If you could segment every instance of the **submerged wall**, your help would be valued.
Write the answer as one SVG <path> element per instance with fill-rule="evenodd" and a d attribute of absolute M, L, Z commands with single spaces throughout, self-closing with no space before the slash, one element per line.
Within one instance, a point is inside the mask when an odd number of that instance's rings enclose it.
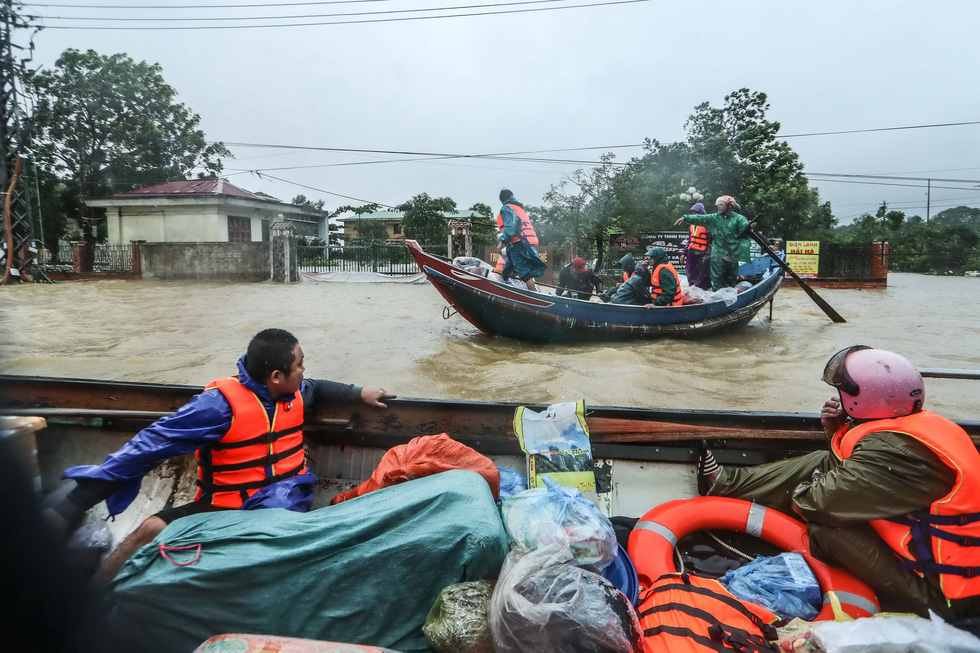
<path fill-rule="evenodd" d="M 142 279 L 159 280 L 208 280 L 231 281 L 263 281 L 271 278 L 270 243 L 142 243 L 140 249 Z"/>

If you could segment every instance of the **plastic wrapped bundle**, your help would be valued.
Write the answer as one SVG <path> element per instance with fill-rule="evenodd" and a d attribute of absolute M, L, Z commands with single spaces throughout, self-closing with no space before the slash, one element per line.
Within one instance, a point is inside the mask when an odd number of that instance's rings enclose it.
<path fill-rule="evenodd" d="M 628 599 L 611 583 L 597 574 L 567 563 L 571 558 L 569 548 L 556 545 L 532 552 L 512 551 L 507 558 L 491 603 L 490 618 L 496 653 L 538 653 L 542 651 L 560 651 L 564 653 L 630 653 L 641 649 L 641 626 L 634 610 Z"/>
<path fill-rule="evenodd" d="M 576 489 L 562 486 L 552 482 L 545 476 L 546 488 L 537 488 L 524 491 L 504 501 L 502 505 L 502 514 L 506 530 L 512 539 L 525 549 L 534 550 L 554 544 L 570 544 L 574 564 L 600 571 L 612 562 L 618 553 L 618 544 L 612 524 L 601 512 Z"/>
<path fill-rule="evenodd" d="M 443 589 L 427 617 L 423 628 L 423 632 L 437 653 L 494 653 L 489 623 L 489 607 L 494 585 L 489 581 L 475 581 L 455 584 Z"/>
<path fill-rule="evenodd" d="M 742 567 L 727 572 L 720 580 L 736 597 L 763 606 L 783 619 L 802 618 L 810 622 L 818 613 L 821 605 L 821 592 L 817 581 L 802 555 L 795 552 L 786 552 L 774 557 L 759 557 Z"/>

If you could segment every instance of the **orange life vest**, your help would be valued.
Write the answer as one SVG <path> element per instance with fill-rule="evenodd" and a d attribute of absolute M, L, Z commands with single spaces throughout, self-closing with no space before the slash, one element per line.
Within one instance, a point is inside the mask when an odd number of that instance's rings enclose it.
<path fill-rule="evenodd" d="M 520 233 L 511 238 L 510 243 L 516 242 L 523 239 L 529 244 L 533 246 L 538 246 L 539 242 L 538 238 L 531 222 L 527 214 L 522 207 L 514 204 L 505 204 L 513 210 L 522 223 Z M 502 234 L 504 228 L 502 212 L 497 215 L 498 228 Z"/>
<path fill-rule="evenodd" d="M 629 273 L 624 270 L 623 273 L 623 281 L 626 282 L 630 277 L 631 276 L 630 273 Z"/>
<path fill-rule="evenodd" d="M 673 265 L 669 262 L 664 262 L 657 266 L 651 275 L 651 292 L 655 299 L 665 293 L 660 284 L 660 271 L 665 268 L 670 271 L 674 278 L 676 283 L 676 289 L 672 299 L 666 306 L 678 306 L 683 304 L 679 277 Z"/>
<path fill-rule="evenodd" d="M 688 248 L 689 250 L 704 251 L 708 248 L 708 231 L 706 227 L 697 225 L 690 225 L 689 230 L 689 235 L 690 233 Z"/>
<path fill-rule="evenodd" d="M 285 478 L 306 473 L 302 427 L 304 416 L 303 399 L 298 391 L 292 399 L 277 402 L 272 424 L 259 397 L 233 377 L 215 380 L 205 390 L 216 388 L 229 400 L 233 413 L 232 425 L 222 439 L 199 450 L 196 455 L 199 465 L 198 492 L 196 500 L 200 500 L 205 492 L 210 492 L 212 505 L 227 508 L 240 508 L 247 499 L 260 489 Z"/>
<path fill-rule="evenodd" d="M 701 653 L 728 649 L 761 652 L 778 651 L 768 640 L 777 637 L 772 624 L 778 621 L 778 617 L 760 606 L 737 599 L 718 581 L 685 574 L 672 573 L 663 575 L 648 588 L 640 593 L 637 611 L 643 630 L 644 651 L 648 653 L 667 651 L 674 653 Z"/>
<path fill-rule="evenodd" d="M 933 503 L 928 509 L 885 520 L 874 520 L 869 522 L 881 538 L 903 559 L 902 566 L 920 573 L 938 573 L 941 589 L 948 600 L 980 595 L 980 453 L 966 432 L 956 424 L 928 410 L 898 418 L 874 420 L 852 427 L 845 425 L 835 434 L 831 444 L 834 453 L 841 461 L 850 457 L 857 443 L 869 433 L 889 431 L 905 434 L 928 446 L 956 475 L 956 480 L 950 492 Z M 910 550 L 910 543 L 915 540 L 915 551 Z"/>
<path fill-rule="evenodd" d="M 506 262 L 505 255 L 506 257 L 506 248 L 503 248 L 498 254 L 497 260 L 494 268 L 494 272 L 498 274 L 502 275 Z"/>

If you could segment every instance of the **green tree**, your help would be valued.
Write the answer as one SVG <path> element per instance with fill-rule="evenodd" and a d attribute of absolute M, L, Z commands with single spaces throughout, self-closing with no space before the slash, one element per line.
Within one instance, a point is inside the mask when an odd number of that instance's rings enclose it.
<path fill-rule="evenodd" d="M 200 117 L 183 104 L 176 101 L 177 91 L 164 81 L 161 65 L 137 62 L 125 54 L 102 55 L 92 50 L 85 52 L 69 48 L 57 60 L 53 69 L 40 71 L 32 78 L 39 101 L 31 120 L 38 162 L 75 189 L 81 198 L 97 198 L 155 183 L 185 178 L 195 170 L 203 170 L 202 175 L 217 175 L 222 169 L 221 157 L 229 157 L 230 153 L 221 143 L 207 143 L 203 131 L 198 128 Z M 85 207 L 81 224 L 83 235 L 90 245 L 94 244 L 96 227 L 103 215 Z"/>
<path fill-rule="evenodd" d="M 777 235 L 789 239 L 810 237 L 832 225 L 825 222 L 833 216 L 820 209 L 818 192 L 810 187 L 798 155 L 787 142 L 776 139 L 781 124 L 766 117 L 769 107 L 766 94 L 743 88 L 726 96 L 723 108 L 713 108 L 707 103 L 698 106 L 686 124 L 693 165 L 693 179 L 698 187 L 707 190 L 709 196 L 726 194 L 735 196 L 747 218 L 760 218 L 760 226 L 770 235 Z"/>
<path fill-rule="evenodd" d="M 492 209 L 488 204 L 478 202 L 471 206 L 469 210 L 479 215 L 471 218 L 471 237 L 474 245 L 489 245 L 497 243 L 497 234 L 498 232 Z"/>
<path fill-rule="evenodd" d="M 356 223 L 357 239 L 364 241 L 386 241 L 389 236 L 387 229 L 383 221 L 375 219 L 364 219 L 359 217 Z"/>
<path fill-rule="evenodd" d="M 449 226 L 445 213 L 453 213 L 457 211 L 457 206 L 455 201 L 448 197 L 432 198 L 425 193 L 421 193 L 396 208 L 405 213 L 402 222 L 402 228 L 406 238 L 415 239 L 421 244 L 426 245 L 440 244 L 446 242 L 449 234 Z"/>

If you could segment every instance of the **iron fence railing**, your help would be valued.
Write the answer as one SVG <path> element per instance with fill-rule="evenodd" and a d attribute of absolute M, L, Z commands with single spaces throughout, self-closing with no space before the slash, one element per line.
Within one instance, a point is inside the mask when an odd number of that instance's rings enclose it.
<path fill-rule="evenodd" d="M 314 273 L 336 271 L 372 272 L 390 275 L 409 275 L 418 273 L 419 269 L 405 244 L 376 244 L 335 246 L 298 246 L 297 251 L 299 270 Z M 431 253 L 445 256 L 448 249 L 447 243 L 440 245 L 424 245 L 423 249 Z"/>
<path fill-rule="evenodd" d="M 132 245 L 128 244 L 112 244 L 98 243 L 95 248 L 95 252 L 93 268 L 94 271 L 132 271 Z"/>

